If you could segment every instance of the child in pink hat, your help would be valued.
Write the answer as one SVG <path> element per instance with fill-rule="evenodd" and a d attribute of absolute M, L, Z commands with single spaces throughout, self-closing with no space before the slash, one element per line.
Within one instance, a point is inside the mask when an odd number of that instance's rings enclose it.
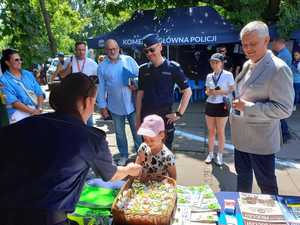
<path fill-rule="evenodd" d="M 171 178 L 176 179 L 175 155 L 164 145 L 163 140 L 165 137 L 165 129 L 164 120 L 159 116 L 154 114 L 145 117 L 137 133 L 143 136 L 144 142 L 140 146 L 138 150 L 137 156 L 136 163 L 143 166 L 143 175 L 146 175 L 150 173 L 155 173 L 171 177 Z"/>

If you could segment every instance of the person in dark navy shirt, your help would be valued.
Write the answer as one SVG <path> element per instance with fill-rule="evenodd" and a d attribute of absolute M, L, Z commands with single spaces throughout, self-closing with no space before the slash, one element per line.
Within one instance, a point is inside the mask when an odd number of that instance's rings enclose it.
<path fill-rule="evenodd" d="M 90 78 L 81 73 L 74 74 L 65 78 L 60 85 L 53 90 L 50 95 L 50 106 L 55 109 L 54 113 L 43 114 L 27 118 L 19 122 L 0 129 L 1 148 L 0 171 L 0 178 L 2 182 L 0 193 L 0 215 L 1 225 L 60 225 L 69 224 L 66 218 L 66 213 L 73 211 L 78 200 L 87 175 L 90 168 L 105 181 L 121 179 L 127 176 L 138 176 L 141 172 L 141 166 L 133 163 L 129 164 L 125 167 L 118 167 L 112 164 L 112 158 L 106 141 L 104 132 L 96 128 L 86 126 L 87 120 L 93 111 L 96 98 L 96 86 Z"/>
<path fill-rule="evenodd" d="M 190 97 L 192 93 L 190 87 L 189 89 L 188 81 L 183 71 L 178 63 L 163 58 L 161 53 L 162 49 L 162 45 L 159 41 L 159 37 L 155 34 L 149 34 L 143 38 L 144 53 L 145 53 L 150 62 L 140 66 L 139 73 L 138 90 L 136 100 L 136 119 L 137 127 L 138 129 L 144 117 L 151 114 L 159 114 L 165 121 L 167 135 L 165 142 L 166 146 L 170 149 L 172 149 L 172 144 L 174 136 L 174 122 L 182 116 L 188 105 Z M 173 112 L 172 107 L 174 96 L 174 87 L 176 83 L 182 91 L 182 97 L 178 109 Z"/>

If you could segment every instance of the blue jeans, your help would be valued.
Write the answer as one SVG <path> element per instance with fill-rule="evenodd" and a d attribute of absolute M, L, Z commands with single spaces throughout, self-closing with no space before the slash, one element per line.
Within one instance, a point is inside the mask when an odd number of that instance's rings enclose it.
<path fill-rule="evenodd" d="M 116 136 L 116 140 L 117 144 L 121 157 L 124 157 L 128 158 L 128 144 L 125 129 L 125 119 L 127 118 L 128 121 L 130 126 L 131 131 L 134 141 L 135 150 L 137 150 L 142 142 L 141 138 L 137 133 L 135 125 L 135 112 L 132 113 L 128 115 L 116 115 L 118 114 L 111 113 L 113 122 L 114 122 Z"/>
<path fill-rule="evenodd" d="M 270 194 L 277 195 L 278 193 L 277 180 L 275 174 L 275 154 L 265 155 L 260 155 L 243 152 L 239 151 L 240 150 L 235 149 L 234 153 L 234 157 L 235 167 L 237 174 L 237 192 L 245 192 L 250 193 L 252 192 L 253 176 L 253 171 L 256 178 L 258 186 L 263 194 Z"/>

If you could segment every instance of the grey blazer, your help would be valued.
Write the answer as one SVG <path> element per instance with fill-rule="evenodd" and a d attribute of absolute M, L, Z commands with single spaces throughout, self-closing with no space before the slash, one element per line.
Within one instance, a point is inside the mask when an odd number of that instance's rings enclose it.
<path fill-rule="evenodd" d="M 237 92 L 236 97 L 255 103 L 251 106 L 246 106 L 243 114 L 237 115 L 233 110 L 230 115 L 232 138 L 232 142 L 239 151 L 256 154 L 265 155 L 276 153 L 280 150 L 281 142 L 281 137 L 280 120 L 289 117 L 292 112 L 294 99 L 293 76 L 291 71 L 284 61 L 273 55 L 274 54 L 268 50 L 265 56 L 262 60 L 253 70 L 251 75 L 242 87 L 240 83 L 249 69 L 250 61 L 245 62 L 242 71 L 235 79 L 236 91 L 241 87 L 240 93 Z"/>

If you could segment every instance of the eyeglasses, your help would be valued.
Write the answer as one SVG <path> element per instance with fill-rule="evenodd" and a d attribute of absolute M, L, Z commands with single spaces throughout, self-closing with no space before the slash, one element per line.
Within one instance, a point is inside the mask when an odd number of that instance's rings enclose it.
<path fill-rule="evenodd" d="M 118 50 L 118 48 L 110 48 L 112 49 L 107 48 L 106 50 L 109 52 L 114 52 Z"/>
<path fill-rule="evenodd" d="M 24 61 L 20 58 L 16 58 L 15 57 L 14 62 L 21 62 Z"/>
<path fill-rule="evenodd" d="M 155 47 L 151 47 L 151 48 L 144 49 L 144 53 L 146 54 L 150 53 L 148 52 L 154 53 L 156 49 Z"/>

